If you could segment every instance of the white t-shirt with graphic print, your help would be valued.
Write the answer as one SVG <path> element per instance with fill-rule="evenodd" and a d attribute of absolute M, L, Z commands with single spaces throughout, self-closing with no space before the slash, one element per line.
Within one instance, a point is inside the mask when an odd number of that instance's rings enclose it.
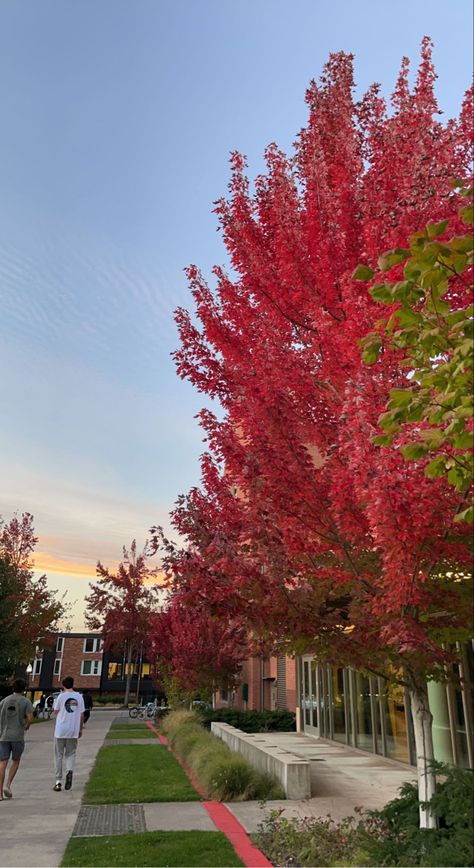
<path fill-rule="evenodd" d="M 84 704 L 82 695 L 77 692 L 69 690 L 64 690 L 56 699 L 54 703 L 53 709 L 58 712 L 56 719 L 55 730 L 54 734 L 55 738 L 79 738 L 81 715 L 84 711 Z"/>

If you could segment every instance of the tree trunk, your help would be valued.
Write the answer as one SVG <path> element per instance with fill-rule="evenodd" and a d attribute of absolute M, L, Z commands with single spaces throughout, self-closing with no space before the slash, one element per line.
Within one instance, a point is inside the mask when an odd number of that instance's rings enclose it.
<path fill-rule="evenodd" d="M 434 757 L 432 731 L 432 715 L 429 709 L 428 694 L 426 684 L 415 684 L 410 690 L 410 698 L 415 740 L 418 781 L 418 793 L 420 802 L 428 802 L 435 793 L 436 785 L 435 775 L 430 765 Z M 420 828 L 436 828 L 436 818 L 429 808 L 423 808 L 420 803 Z"/>
<path fill-rule="evenodd" d="M 128 641 L 127 658 L 127 670 L 125 691 L 124 704 L 127 708 L 129 701 L 131 679 L 131 665 L 133 649 L 133 645 L 131 641 Z"/>

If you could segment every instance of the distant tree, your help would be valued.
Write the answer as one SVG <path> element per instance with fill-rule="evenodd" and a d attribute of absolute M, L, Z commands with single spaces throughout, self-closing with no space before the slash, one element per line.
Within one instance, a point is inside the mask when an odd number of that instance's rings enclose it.
<path fill-rule="evenodd" d="M 239 680 L 243 661 L 249 656 L 248 630 L 236 617 L 225 622 L 213 614 L 205 602 L 193 601 L 182 591 L 171 594 L 164 610 L 156 619 L 148 635 L 147 647 L 159 674 L 163 672 L 168 680 L 172 680 L 183 696 L 209 696 L 219 689 L 232 689 Z"/>
<path fill-rule="evenodd" d="M 67 608 L 63 597 L 58 599 L 57 592 L 49 589 L 46 576 L 34 577 L 32 555 L 38 539 L 34 534 L 33 516 L 25 511 L 20 517 L 14 516 L 7 524 L 0 520 L 0 680 L 12 677 L 16 667 L 27 663 L 34 654 L 36 645 L 48 634 L 58 629 L 60 619 L 65 615 Z"/>
<path fill-rule="evenodd" d="M 101 631 L 104 639 L 104 647 L 108 650 L 113 644 L 126 648 L 126 686 L 124 704 L 127 705 L 129 700 L 132 664 L 133 658 L 146 638 L 149 630 L 151 616 L 158 610 L 158 598 L 159 590 L 157 586 L 147 586 L 147 582 L 156 578 L 157 568 L 151 568 L 148 564 L 148 560 L 153 554 L 147 542 L 141 553 L 137 553 L 136 541 L 134 539 L 129 550 L 123 547 L 123 559 L 115 573 L 98 561 L 96 571 L 99 578 L 97 582 L 90 584 L 91 592 L 87 598 L 86 622 L 91 629 Z"/>

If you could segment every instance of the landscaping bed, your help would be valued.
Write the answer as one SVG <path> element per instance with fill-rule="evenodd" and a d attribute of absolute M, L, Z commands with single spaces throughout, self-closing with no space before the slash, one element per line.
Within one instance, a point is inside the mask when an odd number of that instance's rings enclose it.
<path fill-rule="evenodd" d="M 285 795 L 281 784 L 273 777 L 256 769 L 240 755 L 231 752 L 223 742 L 204 729 L 197 713 L 188 711 L 176 711 L 168 715 L 164 720 L 161 727 L 177 756 L 187 764 L 208 797 L 222 801 L 243 800 L 284 799 Z"/>
<path fill-rule="evenodd" d="M 397 866 L 458 866 L 468 868 L 474 864 L 474 834 L 472 810 L 473 782 L 472 770 L 437 765 L 441 775 L 436 793 L 431 802 L 432 809 L 438 820 L 439 829 L 423 830 L 419 829 L 419 806 L 416 785 L 405 783 L 400 791 L 400 796 L 390 802 L 380 811 L 359 811 L 357 815 L 337 823 L 328 818 L 286 820 L 279 811 L 270 812 L 252 840 L 275 866 L 307 866 L 313 868 L 320 866 Z"/>
<path fill-rule="evenodd" d="M 161 831 L 135 834 L 131 833 L 122 835 L 86 838 L 71 838 L 60 866 L 83 866 L 83 868 L 100 868 L 104 866 L 131 866 L 157 868 L 161 866 L 174 866 L 182 868 L 189 866 L 214 866 L 220 868 L 243 865 L 227 838 L 221 832 L 195 831 L 184 831 L 174 832 Z"/>

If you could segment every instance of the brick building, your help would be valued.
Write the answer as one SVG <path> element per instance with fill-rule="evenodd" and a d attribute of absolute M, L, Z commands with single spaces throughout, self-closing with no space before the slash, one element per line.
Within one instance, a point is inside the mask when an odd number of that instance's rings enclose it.
<path fill-rule="evenodd" d="M 36 656 L 32 662 L 32 671 L 29 678 L 29 689 L 35 693 L 60 691 L 62 679 L 68 675 L 73 676 L 75 687 L 81 690 L 86 689 L 94 693 L 100 692 L 103 661 L 103 641 L 101 635 L 97 633 L 61 633 L 45 642 L 43 647 L 38 647 Z"/>
<path fill-rule="evenodd" d="M 107 694 L 117 696 L 124 696 L 128 665 L 126 661 L 124 649 L 112 649 L 105 652 L 101 634 L 88 632 L 80 633 L 63 632 L 46 638 L 42 646 L 38 646 L 36 655 L 32 662 L 32 670 L 28 679 L 28 690 L 35 700 L 44 692 L 49 694 L 60 690 L 63 677 L 69 675 L 74 678 L 74 687 L 80 690 L 86 689 L 93 695 Z M 130 699 L 133 703 L 137 698 L 145 701 L 157 697 L 159 701 L 164 695 L 156 686 L 152 676 L 151 665 L 141 651 L 137 658 L 130 665 L 131 670 Z"/>

